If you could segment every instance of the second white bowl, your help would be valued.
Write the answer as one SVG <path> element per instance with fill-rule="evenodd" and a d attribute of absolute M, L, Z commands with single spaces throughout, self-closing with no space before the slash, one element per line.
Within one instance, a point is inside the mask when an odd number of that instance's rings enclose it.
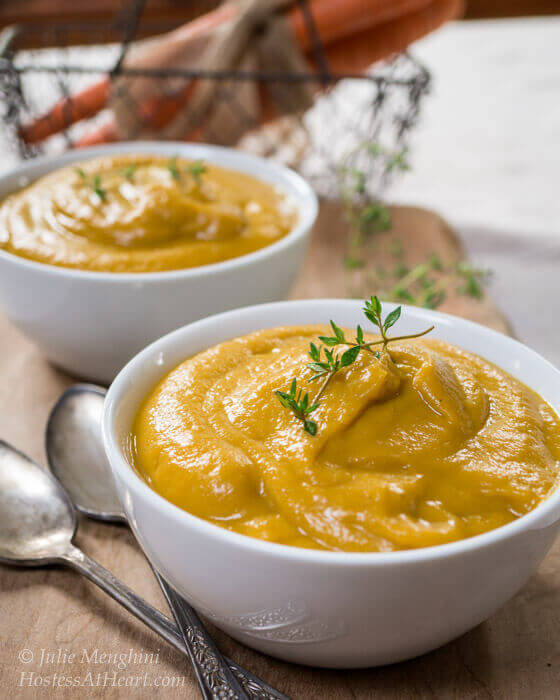
<path fill-rule="evenodd" d="M 285 298 L 303 261 L 310 232 L 317 216 L 317 198 L 310 187 L 299 175 L 275 163 L 230 149 L 212 146 L 180 143 L 132 142 L 69 152 L 57 158 L 45 157 L 33 161 L 0 178 L 0 199 L 47 173 L 72 163 L 100 156 L 137 153 L 200 159 L 219 166 L 247 174 L 278 187 L 294 205 L 298 214 L 297 224 L 288 235 L 269 246 L 250 254 L 215 264 L 175 271 L 137 274 L 91 272 L 52 266 L 27 260 L 0 250 L 0 305 L 11 321 L 36 343 L 53 363 L 78 376 L 108 384 L 128 360 L 151 341 L 180 326 L 216 313 L 257 303 L 279 300 Z"/>
<path fill-rule="evenodd" d="M 427 652 L 458 636 L 482 622 L 520 589 L 542 560 L 560 528 L 560 491 L 559 487 L 532 512 L 507 525 L 481 535 L 449 544 L 414 550 L 383 553 L 354 553 L 311 550 L 270 543 L 227 531 L 179 509 L 151 489 L 134 470 L 127 448 L 132 422 L 141 401 L 161 377 L 186 358 L 220 342 L 266 327 L 327 322 L 332 318 L 344 326 L 354 327 L 364 320 L 360 302 L 345 300 L 310 300 L 257 306 L 208 318 L 171 333 L 144 350 L 120 373 L 107 394 L 103 426 L 105 446 L 121 502 L 138 540 L 158 570 L 185 598 L 233 637 L 261 651 L 294 662 L 331 667 L 360 667 L 392 663 Z M 462 319 L 422 309 L 405 306 L 398 330 L 410 334 L 435 323 L 434 335 L 485 357 L 528 384 L 560 412 L 560 372 L 536 353 L 512 339 Z"/>

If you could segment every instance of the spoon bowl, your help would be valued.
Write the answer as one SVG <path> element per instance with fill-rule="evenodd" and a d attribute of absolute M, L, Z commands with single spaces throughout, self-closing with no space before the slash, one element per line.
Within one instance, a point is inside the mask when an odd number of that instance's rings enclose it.
<path fill-rule="evenodd" d="M 77 520 L 75 511 L 65 492 L 51 475 L 28 457 L 10 446 L 5 441 L 0 441 L 0 560 L 5 563 L 28 566 L 40 566 L 61 561 L 69 549 L 77 527 Z"/>
<path fill-rule="evenodd" d="M 89 384 L 76 384 L 63 393 L 51 411 L 46 428 L 46 448 L 49 466 L 52 472 L 65 488 L 77 509 L 85 515 L 98 520 L 113 522 L 127 522 L 113 484 L 113 479 L 102 442 L 101 429 L 105 390 L 100 387 Z"/>

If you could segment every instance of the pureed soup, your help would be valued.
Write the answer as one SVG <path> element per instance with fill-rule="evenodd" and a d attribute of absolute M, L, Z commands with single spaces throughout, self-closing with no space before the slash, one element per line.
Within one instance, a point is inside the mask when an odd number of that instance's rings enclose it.
<path fill-rule="evenodd" d="M 333 331 L 320 325 L 262 330 L 218 345 L 188 359 L 167 374 L 148 395 L 137 413 L 132 432 L 136 468 L 152 489 L 182 509 L 229 530 L 271 542 L 318 549 L 364 552 L 389 551 L 437 545 L 467 538 L 511 522 L 536 507 L 556 485 L 560 455 L 560 419 L 544 400 L 516 379 L 480 357 L 440 340 L 421 338 L 374 345 L 358 353 L 352 362 L 332 375 L 318 401 L 314 401 L 325 375 L 310 381 L 321 367 L 306 367 L 318 358 L 309 357 L 310 343 L 318 350 L 321 337 Z M 296 396 L 301 405 L 308 391 L 307 414 L 301 417 L 285 402 L 294 378 L 298 378 Z M 336 360 L 351 346 L 330 347 Z M 379 336 L 363 334 L 362 344 L 379 341 Z M 356 332 L 341 330 L 347 340 Z M 318 357 L 324 364 L 325 346 Z"/>
<path fill-rule="evenodd" d="M 28 187 L 8 197 L 0 206 L 0 248 L 15 255 L 43 263 L 82 270 L 122 273 L 141 273 L 190 268 L 235 258 L 265 247 L 285 236 L 293 227 L 297 218 L 293 209 L 274 187 L 250 176 L 217 167 L 205 162 L 137 155 L 100 158 L 62 168 L 43 177 Z"/>

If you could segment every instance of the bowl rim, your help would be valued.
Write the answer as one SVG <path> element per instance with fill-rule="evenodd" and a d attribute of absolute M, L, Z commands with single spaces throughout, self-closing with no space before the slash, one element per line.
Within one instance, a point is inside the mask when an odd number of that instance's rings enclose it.
<path fill-rule="evenodd" d="M 185 527 L 206 537 L 221 541 L 222 545 L 236 546 L 266 556 L 327 566 L 373 566 L 400 565 L 444 559 L 493 546 L 525 531 L 544 528 L 560 520 L 560 480 L 544 500 L 528 513 L 507 524 L 484 533 L 450 543 L 413 549 L 384 552 L 353 552 L 309 549 L 266 541 L 229 531 L 184 510 L 167 500 L 148 485 L 125 459 L 115 433 L 114 426 L 117 410 L 131 377 L 141 372 L 145 361 L 155 353 L 181 342 L 184 336 L 196 335 L 196 331 L 207 326 L 219 325 L 222 320 L 235 314 L 247 316 L 263 311 L 272 313 L 297 306 L 322 307 L 343 303 L 354 309 L 362 301 L 331 298 L 284 301 L 251 306 L 210 316 L 177 329 L 160 338 L 139 352 L 119 373 L 109 388 L 105 400 L 102 422 L 102 437 L 111 472 L 152 504 L 154 510 L 163 513 L 180 527 Z M 560 383 L 560 370 L 535 351 L 515 339 L 479 324 L 450 314 L 402 304 L 383 302 L 387 311 L 402 305 L 404 312 L 413 313 L 416 318 L 431 322 L 443 321 L 447 324 L 458 325 L 469 331 L 510 344 L 512 349 L 520 349 L 536 363 L 542 364 L 548 371 L 552 371 Z M 171 369 L 163 368 L 160 377 Z"/>
<path fill-rule="evenodd" d="M 36 180 L 64 166 L 108 155 L 157 154 L 204 160 L 235 172 L 235 163 L 239 164 L 239 172 L 245 172 L 242 168 L 243 163 L 257 167 L 270 175 L 270 179 L 252 175 L 256 179 L 278 186 L 293 202 L 298 213 L 298 221 L 286 235 L 270 244 L 253 252 L 226 260 L 190 268 L 151 272 L 117 272 L 85 270 L 54 265 L 25 258 L 0 248 L 0 259 L 49 275 L 69 278 L 122 283 L 145 281 L 152 282 L 185 278 L 194 279 L 258 263 L 281 252 L 307 235 L 315 223 L 319 208 L 317 195 L 307 181 L 293 170 L 277 162 L 232 148 L 207 144 L 170 141 L 146 141 L 126 141 L 105 145 L 67 151 L 57 156 L 46 155 L 32 159 L 0 176 L 0 190 L 4 187 L 8 190 L 2 200 Z M 23 185 L 18 184 L 18 180 L 30 177 L 29 183 Z"/>

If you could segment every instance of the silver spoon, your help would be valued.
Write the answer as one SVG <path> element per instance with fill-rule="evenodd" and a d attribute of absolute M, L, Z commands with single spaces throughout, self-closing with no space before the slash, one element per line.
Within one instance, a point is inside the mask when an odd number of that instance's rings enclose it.
<path fill-rule="evenodd" d="M 75 510 L 67 495 L 54 477 L 24 454 L 0 439 L 0 562 L 19 566 L 41 566 L 51 564 L 66 565 L 83 574 L 176 648 L 192 657 L 194 651 L 186 647 L 175 625 L 157 610 L 140 598 L 99 564 L 91 559 L 72 543 L 77 529 L 77 519 Z M 229 697 L 247 698 L 228 667 L 224 673 L 212 653 L 212 648 L 208 648 L 208 667 L 214 672 L 202 678 L 204 682 L 203 692 L 204 698 Z M 229 683 L 229 675 L 233 678 L 235 684 Z"/>
<path fill-rule="evenodd" d="M 50 469 L 63 486 L 78 510 L 89 518 L 129 525 L 116 494 L 110 469 L 102 442 L 101 425 L 106 389 L 90 384 L 76 384 L 65 391 L 52 409 L 47 422 L 46 435 L 46 452 Z M 189 639 L 195 639 L 201 644 L 211 645 L 215 649 L 214 643 L 194 609 L 168 585 L 154 568 L 154 574 L 175 617 L 179 630 L 185 630 Z M 226 657 L 226 661 L 248 695 L 259 700 L 290 700 L 286 696 L 265 683 Z"/>

